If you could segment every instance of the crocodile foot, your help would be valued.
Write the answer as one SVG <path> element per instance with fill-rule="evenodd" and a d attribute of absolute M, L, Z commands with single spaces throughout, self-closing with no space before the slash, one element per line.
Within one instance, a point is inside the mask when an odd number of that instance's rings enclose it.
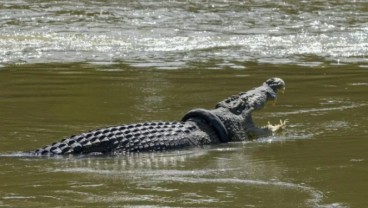
<path fill-rule="evenodd" d="M 284 119 L 286 120 L 280 120 L 280 123 L 275 125 L 272 125 L 268 120 L 268 124 L 266 125 L 266 129 L 267 127 L 270 131 L 274 132 L 278 132 L 284 130 L 286 127 L 287 122 L 288 124 L 288 119 Z"/>

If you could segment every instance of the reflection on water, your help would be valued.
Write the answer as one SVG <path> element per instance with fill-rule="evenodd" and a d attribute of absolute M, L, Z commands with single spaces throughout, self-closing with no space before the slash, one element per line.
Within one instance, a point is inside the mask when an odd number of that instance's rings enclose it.
<path fill-rule="evenodd" d="M 128 157 L 100 158 L 91 158 L 91 157 L 67 160 L 56 160 L 57 168 L 48 170 L 52 172 L 72 173 L 94 178 L 94 183 L 84 183 L 70 184 L 71 189 L 78 189 L 91 188 L 102 189 L 112 181 L 124 187 L 124 192 L 112 195 L 98 194 L 94 196 L 83 197 L 86 202 L 90 201 L 94 203 L 98 201 L 108 203 L 115 202 L 133 204 L 137 202 L 144 202 L 149 204 L 158 200 L 160 205 L 175 205 L 174 199 L 170 195 L 175 194 L 176 203 L 187 205 L 198 205 L 204 202 L 208 206 L 220 206 L 230 199 L 237 201 L 237 193 L 227 187 L 236 185 L 241 190 L 261 192 L 265 194 L 269 192 L 280 192 L 279 197 L 284 198 L 288 193 L 301 198 L 307 205 L 318 206 L 323 197 L 322 193 L 304 184 L 297 184 L 290 182 L 284 182 L 279 179 L 282 175 L 282 170 L 273 162 L 258 162 L 251 158 L 251 155 L 242 153 L 242 148 L 221 148 L 197 149 L 190 151 L 185 151 L 151 154 L 133 154 Z M 194 163 L 195 168 L 187 169 L 188 164 Z M 140 192 L 141 196 L 137 198 L 136 191 Z M 186 194 L 186 189 L 191 190 Z M 188 187 L 183 190 L 182 186 Z M 201 189 L 206 192 L 202 194 Z M 249 197 L 245 195 L 242 199 Z M 198 187 L 192 189 L 189 187 Z M 238 164 L 237 168 L 234 164 Z"/>
<path fill-rule="evenodd" d="M 104 173 L 119 174 L 124 171 L 131 172 L 137 175 L 132 175 L 138 177 L 140 173 L 134 173 L 136 169 L 163 169 L 178 166 L 183 163 L 192 158 L 196 158 L 206 154 L 206 151 L 202 150 L 196 150 L 192 151 L 186 150 L 182 150 L 184 151 L 161 153 L 160 152 L 154 153 L 142 153 L 144 154 L 133 153 L 126 156 L 102 157 L 88 157 L 90 156 L 74 158 L 73 157 L 64 164 L 64 157 L 58 158 L 57 163 L 61 162 L 62 167 L 56 169 L 55 171 L 72 172 L 89 172 Z"/>

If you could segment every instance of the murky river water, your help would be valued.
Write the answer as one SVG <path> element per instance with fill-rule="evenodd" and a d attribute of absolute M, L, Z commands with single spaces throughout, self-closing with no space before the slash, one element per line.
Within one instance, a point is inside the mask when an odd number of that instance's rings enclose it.
<path fill-rule="evenodd" d="M 368 4 L 364 1 L 116 1 L 20 1 L 0 1 L 0 207 L 291 207 L 367 207 L 368 179 L 368 95 Z M 257 86 L 273 75 L 283 78 L 287 84 L 286 94 L 280 95 L 276 106 L 269 106 L 253 115 L 258 125 L 275 123 L 282 119 L 289 119 L 290 123 L 286 131 L 277 135 L 245 143 L 233 143 L 169 152 L 110 157 L 16 158 L 14 152 L 35 149 L 70 135 L 105 126 L 154 120 L 177 121 L 189 110 L 198 107 L 210 108 L 228 96 Z"/>

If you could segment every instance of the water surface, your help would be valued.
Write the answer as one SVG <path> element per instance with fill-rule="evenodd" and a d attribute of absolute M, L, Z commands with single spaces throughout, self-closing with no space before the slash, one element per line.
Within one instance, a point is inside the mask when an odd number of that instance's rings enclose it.
<path fill-rule="evenodd" d="M 17 1 L 0 1 L 0 207 L 268 207 L 368 207 L 366 198 L 368 177 L 367 106 L 368 5 L 363 1 L 189 1 Z M 282 133 L 250 142 L 221 144 L 184 150 L 111 157 L 73 157 L 33 158 L 17 157 L 17 152 L 35 149 L 74 134 L 101 127 L 147 121 L 177 121 L 188 111 L 194 108 L 213 108 L 215 104 L 229 96 L 256 87 L 273 75 L 283 78 L 287 84 L 286 93 L 279 96 L 276 106 L 269 105 L 263 110 L 254 114 L 256 124 L 277 123 L 281 119 L 289 119 L 288 128 Z"/>
<path fill-rule="evenodd" d="M 216 68 L 228 68 L 243 69 L 246 62 L 289 64 L 316 66 L 327 64 L 350 63 L 358 63 L 366 65 L 368 52 L 368 4 L 364 1 L 294 1 L 290 0 L 276 1 L 261 0 L 257 1 L 223 1 L 219 0 L 209 1 L 115 1 L 111 0 L 91 1 L 42 1 L 13 0 L 0 2 L 0 9 L 0 63 L 91 62 L 122 62 L 133 66 L 172 69 L 195 67 L 202 64 Z"/>
<path fill-rule="evenodd" d="M 18 207 L 61 206 L 76 207 L 81 206 L 102 207 L 142 206 L 157 207 L 275 207 L 309 207 L 364 207 L 367 175 L 367 98 L 365 94 L 367 89 L 366 70 L 352 66 L 323 69 L 284 66 L 280 68 L 256 66 L 248 70 L 190 70 L 178 71 L 134 69 L 119 65 L 105 67 L 82 64 L 58 64 L 54 65 L 31 65 L 5 68 L 0 73 L 1 92 L 0 109 L 1 121 L 0 152 L 9 154 L 13 157 L 0 157 L 1 180 L 0 201 L 2 206 Z M 185 112 L 196 107 L 211 108 L 219 101 L 230 95 L 247 90 L 262 83 L 268 76 L 282 76 L 287 84 L 286 94 L 280 96 L 276 106 L 270 105 L 253 116 L 257 123 L 262 126 L 269 121 L 275 123 L 282 119 L 290 119 L 290 124 L 286 131 L 280 134 L 250 142 L 224 144 L 180 151 L 112 157 L 15 158 L 13 152 L 34 149 L 73 134 L 104 126 L 152 120 L 179 120 Z"/>

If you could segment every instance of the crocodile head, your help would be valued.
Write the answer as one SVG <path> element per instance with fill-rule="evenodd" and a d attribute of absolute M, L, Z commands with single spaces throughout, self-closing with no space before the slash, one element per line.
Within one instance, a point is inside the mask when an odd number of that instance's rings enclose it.
<path fill-rule="evenodd" d="M 252 116 L 253 111 L 262 109 L 268 101 L 275 101 L 277 98 L 277 93 L 285 91 L 285 82 L 281 79 L 276 77 L 268 79 L 260 86 L 252 89 L 246 92 L 243 92 L 237 95 L 234 95 L 220 102 L 216 106 L 216 108 L 213 112 L 224 124 L 228 132 L 230 142 L 231 141 L 241 141 L 246 140 L 252 138 L 256 138 L 271 133 L 271 131 L 257 127 L 253 121 Z"/>
<path fill-rule="evenodd" d="M 284 92 L 286 88 L 285 82 L 280 78 L 274 77 L 275 78 L 271 78 L 267 80 L 266 80 L 264 84 L 268 85 L 276 94 L 279 91 L 283 93 L 284 93 Z"/>
<path fill-rule="evenodd" d="M 234 95 L 220 102 L 216 106 L 216 108 L 225 108 L 229 109 L 233 113 L 238 115 L 241 114 L 248 114 L 252 111 L 262 109 L 267 102 L 276 100 L 278 91 L 283 92 L 285 91 L 285 82 L 280 78 L 275 77 L 267 80 L 259 87 L 253 89 L 246 92 L 243 92 L 237 95 Z"/>

